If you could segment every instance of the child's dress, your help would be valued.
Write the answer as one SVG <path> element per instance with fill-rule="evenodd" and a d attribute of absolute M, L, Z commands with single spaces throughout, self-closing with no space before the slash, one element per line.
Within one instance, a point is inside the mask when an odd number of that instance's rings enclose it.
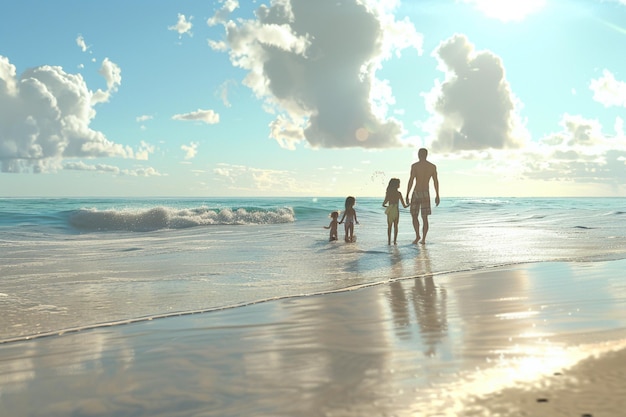
<path fill-rule="evenodd" d="M 387 215 L 387 219 L 388 223 L 394 223 L 399 217 L 399 208 L 397 203 L 395 204 L 391 203 L 387 206 L 385 210 L 385 214 Z"/>

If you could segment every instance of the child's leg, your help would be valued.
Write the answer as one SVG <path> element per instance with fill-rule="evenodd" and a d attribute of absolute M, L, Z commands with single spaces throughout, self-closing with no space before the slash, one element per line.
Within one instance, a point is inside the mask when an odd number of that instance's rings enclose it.
<path fill-rule="evenodd" d="M 399 220 L 395 220 L 397 221 L 394 221 L 394 244 L 398 243 L 397 242 L 398 230 L 398 226 Z"/>

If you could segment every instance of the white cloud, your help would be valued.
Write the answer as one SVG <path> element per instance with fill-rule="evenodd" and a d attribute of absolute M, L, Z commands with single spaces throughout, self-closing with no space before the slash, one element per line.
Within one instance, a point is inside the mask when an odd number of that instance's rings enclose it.
<path fill-rule="evenodd" d="M 99 89 L 92 95 L 92 104 L 108 102 L 112 93 L 116 92 L 121 84 L 121 68 L 107 58 L 105 58 L 102 63 L 99 73 L 104 77 L 108 89 L 104 91 Z"/>
<path fill-rule="evenodd" d="M 81 74 L 68 74 L 60 67 L 46 65 L 26 70 L 18 79 L 16 75 L 16 69 L 7 58 L 0 56 L 0 162 L 2 171 L 9 172 L 33 171 L 38 172 L 58 169 L 63 158 L 87 157 L 116 157 L 133 158 L 133 152 L 131 148 L 109 141 L 102 132 L 93 130 L 89 126 L 96 113 L 93 104 L 108 100 L 110 93 L 116 90 L 121 80 L 119 68 L 109 60 L 104 61 L 101 71 L 107 83 L 107 91 L 99 90 L 95 93 L 89 90 Z"/>
<path fill-rule="evenodd" d="M 594 93 L 593 99 L 607 107 L 615 106 L 618 107 L 626 107 L 626 82 L 616 80 L 613 74 L 609 70 L 604 70 L 602 77 L 592 80 L 590 84 L 590 88 Z"/>
<path fill-rule="evenodd" d="M 219 114 L 218 114 L 212 110 L 205 110 L 199 109 L 193 112 L 181 114 L 177 114 L 172 117 L 173 120 L 192 121 L 201 121 L 208 124 L 214 124 L 219 123 Z"/>
<path fill-rule="evenodd" d="M 213 169 L 213 173 L 231 184 L 231 189 L 238 190 L 273 192 L 298 191 L 302 188 L 297 184 L 296 180 L 291 177 L 288 171 L 265 169 L 221 163 Z"/>
<path fill-rule="evenodd" d="M 222 101 L 223 105 L 226 107 L 231 107 L 231 104 L 228 97 L 229 95 L 230 89 L 231 87 L 236 85 L 236 82 L 232 80 L 228 80 L 223 83 L 219 86 L 218 92 L 219 96 Z"/>
<path fill-rule="evenodd" d="M 136 120 L 138 123 L 142 123 L 153 119 L 153 116 L 147 115 L 143 115 L 136 117 Z M 140 129 L 144 131 L 148 129 L 147 128 L 143 123 L 140 127 Z"/>
<path fill-rule="evenodd" d="M 434 136 L 432 146 L 435 151 L 448 152 L 463 150 L 473 150 L 509 148 L 517 148 L 523 145 L 528 135 L 522 124 L 516 109 L 517 101 L 510 89 L 501 60 L 493 54 L 487 51 L 475 52 L 474 47 L 464 35 L 456 35 L 439 45 L 434 54 L 440 62 L 440 67 L 446 74 L 445 82 L 436 84 L 432 91 L 426 94 L 426 104 L 433 117 L 426 125 Z"/>
<path fill-rule="evenodd" d="M 197 155 L 198 143 L 194 142 L 192 142 L 188 145 L 181 145 L 181 149 L 185 152 L 185 155 L 184 159 L 187 160 L 192 159 Z"/>
<path fill-rule="evenodd" d="M 179 38 L 183 36 L 181 35 L 187 34 L 192 37 L 191 31 L 192 27 L 191 19 L 194 17 L 190 16 L 188 21 L 184 14 L 178 13 L 178 20 L 176 24 L 167 28 L 170 30 L 178 32 Z"/>
<path fill-rule="evenodd" d="M 264 108 L 276 117 L 270 128 L 270 137 L 276 139 L 281 146 L 292 149 L 296 144 L 305 140 L 314 147 L 378 147 L 399 146 L 403 129 L 399 121 L 385 115 L 388 105 L 393 104 L 393 97 L 384 81 L 376 79 L 376 73 L 383 61 L 404 48 L 413 48 L 421 53 L 422 39 L 408 19 L 397 22 L 390 11 L 395 2 L 380 0 L 319 1 L 301 0 L 272 1 L 271 6 L 261 5 L 256 12 L 256 19 L 229 21 L 227 15 L 235 9 L 237 2 L 225 2 L 223 7 L 208 23 L 212 25 L 219 23 L 224 24 L 226 43 L 211 42 L 212 47 L 221 50 L 227 46 L 232 65 L 249 71 L 244 82 L 264 103 Z"/>
<path fill-rule="evenodd" d="M 155 149 L 155 147 L 143 141 L 141 141 L 139 147 L 135 153 L 135 159 L 140 160 L 148 160 L 150 154 L 154 153 Z"/>
<path fill-rule="evenodd" d="M 488 17 L 500 20 L 504 22 L 524 20 L 526 17 L 543 9 L 546 4 L 546 0 L 461 0 L 462 2 L 471 4 Z"/>
<path fill-rule="evenodd" d="M 104 173 L 108 173 L 116 175 L 137 176 L 145 177 L 156 176 L 163 176 L 157 170 L 151 167 L 141 167 L 133 169 L 121 169 L 117 166 L 102 164 L 87 164 L 82 161 L 76 162 L 67 162 L 63 164 L 63 169 L 67 170 L 84 171 Z"/>
<path fill-rule="evenodd" d="M 139 168 L 123 170 L 122 169 L 122 174 L 130 176 L 148 177 L 159 176 L 165 176 L 152 167 L 141 167 Z"/>
<path fill-rule="evenodd" d="M 136 117 L 136 121 L 141 123 L 142 122 L 150 120 L 154 119 L 153 118 L 153 116 L 149 115 L 143 115 Z"/>
<path fill-rule="evenodd" d="M 238 0 L 221 0 L 222 6 L 220 9 L 216 11 L 215 15 L 207 20 L 207 24 L 210 26 L 214 26 L 218 24 L 222 24 L 226 22 L 230 14 L 240 6 Z"/>
<path fill-rule="evenodd" d="M 76 42 L 79 47 L 82 51 L 82 52 L 86 52 L 89 48 L 86 44 L 84 39 L 82 35 L 78 35 Z"/>
<path fill-rule="evenodd" d="M 618 189 L 626 183 L 626 138 L 623 127 L 623 119 L 616 119 L 613 135 L 605 133 L 597 120 L 592 120 L 576 115 L 565 114 L 561 121 L 562 130 L 542 138 L 538 143 L 532 142 L 523 149 L 515 151 L 507 150 L 491 150 L 482 155 L 482 169 L 498 178 L 510 178 L 565 182 L 563 183 L 594 184 L 603 187 Z"/>
<path fill-rule="evenodd" d="M 63 169 L 68 170 L 84 171 L 101 172 L 119 174 L 121 170 L 117 166 L 102 164 L 87 164 L 82 161 L 78 161 L 76 162 L 67 162 L 63 164 Z"/>

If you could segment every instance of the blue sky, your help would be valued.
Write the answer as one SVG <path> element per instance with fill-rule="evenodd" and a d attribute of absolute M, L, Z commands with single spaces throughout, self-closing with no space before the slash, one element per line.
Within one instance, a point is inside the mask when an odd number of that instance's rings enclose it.
<path fill-rule="evenodd" d="M 438 165 L 442 196 L 626 196 L 626 0 L 422 0 L 404 1 L 382 0 L 135 1 L 23 0 L 5 5 L 0 28 L 0 196 L 383 196 L 389 178 L 400 177 L 403 191 L 419 146 L 428 147 L 430 160 Z"/>

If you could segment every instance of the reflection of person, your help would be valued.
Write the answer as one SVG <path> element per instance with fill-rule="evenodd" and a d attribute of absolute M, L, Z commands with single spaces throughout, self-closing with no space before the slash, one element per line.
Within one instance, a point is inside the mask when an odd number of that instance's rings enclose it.
<path fill-rule="evenodd" d="M 325 229 L 330 229 L 330 232 L 329 241 L 334 241 L 338 240 L 338 234 L 337 230 L 338 226 L 338 217 L 339 213 L 337 211 L 333 211 L 330 215 L 331 219 L 332 219 L 329 225 L 330 226 L 324 226 Z"/>
<path fill-rule="evenodd" d="M 394 237 L 393 244 L 397 244 L 398 227 L 399 219 L 399 203 L 401 202 L 404 208 L 408 207 L 403 198 L 402 194 L 398 189 L 400 186 L 400 180 L 397 178 L 392 178 L 389 182 L 386 192 L 385 200 L 382 205 L 387 208 L 386 209 L 388 227 L 387 232 L 389 246 L 391 243 L 391 230 L 393 224 L 394 230 Z"/>
<path fill-rule="evenodd" d="M 415 270 L 424 274 L 420 277 L 415 278 L 412 293 L 413 305 L 423 342 L 426 348 L 425 354 L 430 357 L 436 353 L 437 347 L 440 344 L 447 333 L 448 328 L 447 317 L 447 292 L 445 288 L 435 284 L 433 277 L 428 251 L 425 247 L 415 259 Z"/>
<path fill-rule="evenodd" d="M 426 148 L 421 148 L 418 152 L 419 161 L 412 165 L 407 190 L 407 202 L 411 207 L 411 212 L 413 225 L 416 234 L 416 238 L 413 243 L 418 243 L 425 244 L 429 225 L 428 217 L 431 213 L 429 186 L 432 177 L 434 188 L 436 193 L 435 202 L 437 207 L 440 203 L 439 190 L 439 185 L 436 167 L 435 165 L 426 160 L 428 152 Z M 419 216 L 420 212 L 423 222 L 422 236 L 420 242 Z M 412 195 L 410 192 L 415 182 L 415 188 Z"/>
<path fill-rule="evenodd" d="M 346 198 L 345 205 L 345 210 L 339 224 L 346 223 L 344 224 L 345 230 L 345 242 L 354 242 L 354 223 L 359 224 L 357 218 L 356 211 L 354 210 L 354 206 L 356 202 L 355 198 L 351 196 Z"/>
<path fill-rule="evenodd" d="M 434 282 L 433 275 L 429 274 L 421 278 L 414 279 L 414 287 L 412 293 L 415 312 L 422 336 L 423 341 L 427 348 L 426 355 L 431 357 L 436 351 L 436 346 L 441 343 L 442 339 L 446 335 L 448 326 L 447 321 L 447 293 L 445 289 L 436 286 Z"/>

